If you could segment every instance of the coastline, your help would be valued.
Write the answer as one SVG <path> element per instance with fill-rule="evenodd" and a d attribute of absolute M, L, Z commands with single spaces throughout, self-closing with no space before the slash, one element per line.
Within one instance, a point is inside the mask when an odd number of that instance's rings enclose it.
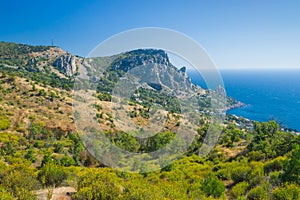
<path fill-rule="evenodd" d="M 229 106 L 226 109 L 226 116 L 227 118 L 230 117 L 236 121 L 238 122 L 235 122 L 235 125 L 244 127 L 248 128 L 253 129 L 253 123 L 256 122 L 265 122 L 263 121 L 250 119 L 240 115 L 233 114 L 227 113 L 227 111 L 235 109 L 242 108 L 248 105 L 240 101 L 237 101 L 237 103 Z M 300 131 L 296 129 L 290 128 L 286 126 L 282 126 L 281 124 L 277 122 L 279 125 L 279 127 L 280 131 L 293 133 L 297 135 L 300 135 Z"/>

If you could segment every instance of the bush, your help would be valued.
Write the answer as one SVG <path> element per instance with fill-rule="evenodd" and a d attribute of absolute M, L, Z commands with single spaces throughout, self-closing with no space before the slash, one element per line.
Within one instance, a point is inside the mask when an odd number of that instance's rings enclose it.
<path fill-rule="evenodd" d="M 24 158 L 34 163 L 35 161 L 36 163 L 37 159 L 34 154 L 34 150 L 32 147 L 28 149 L 26 155 L 25 153 Z"/>
<path fill-rule="evenodd" d="M 269 174 L 269 173 L 274 171 L 278 171 L 282 170 L 283 166 L 283 164 L 285 160 L 283 157 L 279 157 L 275 159 L 266 163 L 264 166 L 264 170 L 265 174 Z"/>
<path fill-rule="evenodd" d="M 249 184 L 248 183 L 244 181 L 245 182 L 241 182 L 237 184 L 231 189 L 230 194 L 230 195 L 233 199 L 237 199 L 238 197 L 243 196 L 245 195 L 247 190 L 249 186 Z"/>
<path fill-rule="evenodd" d="M 58 186 L 67 178 L 67 174 L 66 173 L 62 167 L 50 162 L 48 162 L 43 166 L 38 174 L 38 177 L 41 183 L 45 186 L 50 186 L 54 187 Z"/>
<path fill-rule="evenodd" d="M 264 178 L 263 163 L 261 162 L 256 162 L 252 161 L 249 165 L 251 169 L 249 173 L 247 175 L 247 181 L 250 185 L 250 187 L 256 187 L 254 186 L 259 185 L 263 182 Z"/>
<path fill-rule="evenodd" d="M 270 173 L 269 174 L 269 183 L 273 186 L 279 186 L 281 182 L 280 179 L 280 173 L 279 171 L 275 171 Z"/>
<path fill-rule="evenodd" d="M 30 124 L 29 129 L 29 136 L 28 134 L 29 139 L 39 140 L 46 139 L 48 138 L 50 134 L 46 128 L 45 122 L 41 121 L 39 122 L 34 122 Z"/>
<path fill-rule="evenodd" d="M 281 176 L 281 180 L 284 182 L 294 182 L 298 184 L 300 184 L 300 146 L 298 145 L 294 147 L 294 150 L 292 154 L 291 159 L 285 161 L 283 168 L 283 173 Z"/>
<path fill-rule="evenodd" d="M 296 200 L 300 199 L 300 187 L 295 184 L 286 184 L 273 190 L 272 195 L 272 199 L 277 200 Z"/>
<path fill-rule="evenodd" d="M 205 179 L 203 181 L 201 185 L 201 190 L 205 192 L 207 196 L 213 196 L 215 198 L 219 197 L 223 195 L 225 191 L 225 186 L 222 181 L 218 180 L 213 174 L 209 174 L 209 176 Z"/>
<path fill-rule="evenodd" d="M 111 94 L 107 92 L 102 92 L 104 93 L 99 93 L 99 95 L 97 96 L 100 101 L 111 101 L 112 99 Z"/>
<path fill-rule="evenodd" d="M 11 123 L 10 119 L 6 116 L 4 115 L 0 115 L 0 130 L 5 130 L 9 128 L 11 124 Z"/>
<path fill-rule="evenodd" d="M 16 164 L 11 166 L 5 170 L 0 172 L 1 181 L 1 185 L 0 188 L 2 187 L 8 189 L 3 193 L 8 197 L 7 199 L 10 199 L 8 193 L 6 192 L 8 192 L 16 198 L 13 199 L 17 199 L 32 200 L 36 199 L 35 194 L 31 191 L 38 189 L 38 182 L 37 182 L 34 169 L 30 168 L 29 165 L 25 164 Z M 2 193 L 1 188 L 0 191 L 0 197 L 1 197 L 1 191 Z M 0 199 L 5 199 L 5 198 L 0 198 Z"/>
<path fill-rule="evenodd" d="M 77 191 L 73 198 L 79 200 L 85 200 L 116 199 L 118 198 L 121 192 L 120 187 L 116 178 L 115 174 L 110 173 L 108 168 L 107 170 L 99 171 L 100 170 L 95 171 L 91 171 L 80 176 L 79 180 L 77 184 Z"/>
<path fill-rule="evenodd" d="M 57 143 L 55 143 L 54 146 L 54 152 L 57 153 L 63 153 L 64 146 L 63 143 L 59 142 Z"/>
<path fill-rule="evenodd" d="M 14 200 L 15 198 L 14 197 L 9 191 L 2 187 L 0 187 L 0 199 L 3 200 Z"/>
<path fill-rule="evenodd" d="M 252 151 L 248 153 L 247 154 L 247 158 L 248 156 L 249 160 L 257 161 L 265 159 L 264 158 L 264 156 L 261 152 L 257 151 Z"/>
<path fill-rule="evenodd" d="M 251 168 L 249 166 L 245 166 L 245 165 L 243 166 L 238 166 L 234 168 L 233 169 L 231 173 L 231 177 L 234 182 L 236 183 L 241 182 L 247 180 L 248 175 L 251 171 Z"/>
<path fill-rule="evenodd" d="M 264 189 L 262 186 L 258 186 L 250 190 L 247 196 L 247 199 L 250 200 L 268 200 L 269 198 L 268 194 Z"/>
<path fill-rule="evenodd" d="M 75 161 L 70 157 L 69 156 L 65 156 L 60 159 L 60 164 L 63 166 L 69 167 L 70 166 L 75 165 Z"/>

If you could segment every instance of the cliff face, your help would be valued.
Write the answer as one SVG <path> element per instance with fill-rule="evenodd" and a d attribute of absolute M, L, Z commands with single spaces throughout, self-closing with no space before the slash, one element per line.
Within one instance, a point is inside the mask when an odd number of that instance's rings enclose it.
<path fill-rule="evenodd" d="M 138 49 L 118 55 L 116 56 L 103 66 L 105 70 L 103 71 L 104 76 L 98 75 L 98 73 L 90 73 L 91 79 L 95 80 L 100 79 L 100 83 L 103 83 L 102 86 L 104 88 L 109 92 L 114 88 L 111 87 L 106 89 L 105 85 L 108 81 L 111 82 L 116 82 L 121 78 L 125 78 L 130 75 L 136 77 L 140 82 L 144 82 L 154 89 L 165 89 L 171 91 L 180 91 L 188 93 L 193 92 L 205 92 L 200 87 L 193 84 L 189 78 L 185 73 L 186 69 L 184 67 L 179 70 L 170 62 L 167 53 L 162 50 L 148 49 Z M 90 60 L 89 64 L 95 67 L 100 60 Z"/>
<path fill-rule="evenodd" d="M 35 46 L 19 44 L 2 42 L 0 44 L 0 64 L 3 67 L 7 67 L 14 68 L 31 72 L 42 73 L 53 73 L 62 78 L 69 78 L 75 75 L 83 59 L 79 57 L 73 55 L 57 47 L 49 46 Z"/>
<path fill-rule="evenodd" d="M 64 54 L 59 57 L 54 61 L 53 66 L 58 68 L 58 70 L 67 76 L 70 77 L 74 76 L 78 70 L 80 65 L 81 65 L 81 60 L 78 58 L 70 54 Z"/>
<path fill-rule="evenodd" d="M 0 45 L 0 65 L 3 67 L 7 67 L 13 69 L 17 69 L 42 75 L 47 75 L 51 74 L 60 78 L 71 79 L 75 77 L 84 68 L 90 78 L 97 80 L 102 77 L 104 77 L 113 82 L 127 73 L 134 73 L 144 77 L 146 82 L 150 85 L 155 85 L 159 87 L 167 87 L 172 90 L 181 90 L 200 91 L 201 88 L 191 83 L 190 79 L 185 74 L 186 69 L 184 67 L 179 70 L 170 62 L 167 54 L 164 50 L 146 49 L 140 49 L 127 52 L 121 54 L 103 58 L 84 59 L 73 55 L 57 47 L 47 46 L 35 46 L 1 42 Z M 114 77 L 116 73 L 117 77 Z"/>
<path fill-rule="evenodd" d="M 17 73 L 34 81 L 42 82 L 44 84 L 63 89 L 72 90 L 75 77 L 84 75 L 86 79 L 91 80 L 96 83 L 100 91 L 111 92 L 119 80 L 131 74 L 135 75 L 141 79 L 140 82 L 147 83 L 141 87 L 148 87 L 148 89 L 174 91 L 180 91 L 182 97 L 194 94 L 206 95 L 207 91 L 192 83 L 190 79 L 186 74 L 186 67 L 178 69 L 171 63 L 166 52 L 162 50 L 150 49 L 139 49 L 107 57 L 89 58 L 85 59 L 81 57 L 75 56 L 57 47 L 51 46 L 34 46 L 22 44 L 0 42 L 0 70 L 12 73 Z M 241 106 L 241 103 L 229 97 L 227 101 L 230 107 Z"/>

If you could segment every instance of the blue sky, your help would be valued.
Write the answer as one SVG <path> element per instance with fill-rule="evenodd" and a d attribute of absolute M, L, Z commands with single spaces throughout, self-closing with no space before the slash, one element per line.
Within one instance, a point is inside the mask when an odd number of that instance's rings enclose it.
<path fill-rule="evenodd" d="M 154 0 L 150 1 L 134 0 L 123 1 L 105 0 L 74 0 L 6 1 L 2 0 L 0 16 L 0 40 L 32 44 L 50 45 L 53 38 L 55 44 L 68 51 L 78 55 L 85 56 L 100 42 L 115 34 L 129 29 L 145 27 L 160 27 L 173 29 L 183 33 L 193 38 L 203 46 L 220 69 L 229 68 L 239 69 L 252 68 L 300 68 L 300 1 L 294 0 L 230 0 L 226 1 L 212 0 L 168 1 Z"/>

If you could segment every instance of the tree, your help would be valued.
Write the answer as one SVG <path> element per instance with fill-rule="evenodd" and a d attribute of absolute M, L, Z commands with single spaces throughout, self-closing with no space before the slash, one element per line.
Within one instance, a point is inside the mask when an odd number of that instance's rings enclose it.
<path fill-rule="evenodd" d="M 109 169 L 104 169 L 103 171 L 101 170 L 92 170 L 80 176 L 79 180 L 77 184 L 77 191 L 75 195 L 74 196 L 75 199 L 80 200 L 113 200 L 118 198 L 121 192 L 121 188 L 119 185 L 119 181 L 116 180 L 116 175 L 111 173 Z"/>
<path fill-rule="evenodd" d="M 43 166 L 38 174 L 38 178 L 43 185 L 47 187 L 52 187 L 54 188 L 58 186 L 67 178 L 67 174 L 66 173 L 62 167 L 52 162 L 48 162 Z"/>
<path fill-rule="evenodd" d="M 201 185 L 201 190 L 205 192 L 207 196 L 213 196 L 215 198 L 219 197 L 223 195 L 225 191 L 225 186 L 222 181 L 218 180 L 212 173 L 210 173 L 207 178 L 204 179 Z"/>
<path fill-rule="evenodd" d="M 36 162 L 37 159 L 34 154 L 34 149 L 35 148 L 31 147 L 27 150 L 27 152 L 24 156 L 24 158 L 32 162 Z"/>
<path fill-rule="evenodd" d="M 7 192 L 4 191 L 0 189 L 0 197 L 2 192 L 7 196 L 7 199 L 9 199 L 8 193 L 9 193 L 14 196 L 14 199 L 17 199 L 32 200 L 36 199 L 35 194 L 33 194 L 32 190 L 37 189 L 39 185 L 37 179 L 36 181 L 35 171 L 27 164 L 15 164 L 17 165 L 12 165 L 3 171 L 0 172 L 0 178 L 1 176 L 0 183 L 1 187 L 5 188 Z M 0 199 L 4 199 L 6 198 L 1 198 Z"/>
<path fill-rule="evenodd" d="M 70 157 L 69 156 L 65 156 L 60 159 L 60 163 L 62 166 L 66 166 L 67 167 L 71 166 L 75 164 L 74 160 Z"/>
<path fill-rule="evenodd" d="M 284 163 L 283 170 L 284 171 L 281 176 L 281 180 L 284 182 L 294 182 L 300 185 L 300 148 L 299 144 L 294 147 L 295 149 L 292 154 L 291 159 L 288 160 Z"/>

